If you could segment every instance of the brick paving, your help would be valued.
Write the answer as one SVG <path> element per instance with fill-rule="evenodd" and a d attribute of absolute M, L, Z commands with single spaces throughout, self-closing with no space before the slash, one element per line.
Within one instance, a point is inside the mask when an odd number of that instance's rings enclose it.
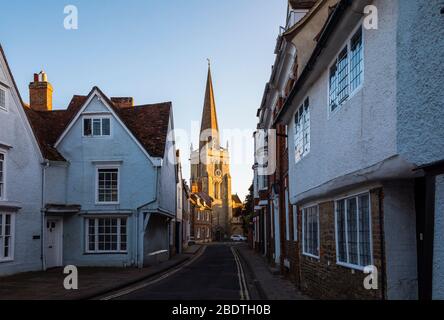
<path fill-rule="evenodd" d="M 254 281 L 258 284 L 260 293 L 263 299 L 274 300 L 309 300 L 310 298 L 300 293 L 292 282 L 286 279 L 280 275 L 272 274 L 271 270 L 263 257 L 249 249 L 247 244 L 237 246 L 237 249 L 246 264 L 254 276 Z"/>
<path fill-rule="evenodd" d="M 23 273 L 6 277 L 0 277 L 0 300 L 79 300 L 90 299 L 135 283 L 144 279 L 157 275 L 182 263 L 192 257 L 199 249 L 201 245 L 194 245 L 186 249 L 183 254 L 176 255 L 171 259 L 157 265 L 143 268 L 142 269 L 129 267 L 130 268 L 90 267 L 79 267 L 78 271 L 79 279 L 79 290 L 66 290 L 63 286 L 63 281 L 66 275 L 63 274 L 63 268 L 56 268 L 45 271 L 31 272 Z"/>

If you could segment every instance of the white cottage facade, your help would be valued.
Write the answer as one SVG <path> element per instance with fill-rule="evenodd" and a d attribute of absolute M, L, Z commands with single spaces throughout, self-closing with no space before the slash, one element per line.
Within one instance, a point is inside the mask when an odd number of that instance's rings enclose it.
<path fill-rule="evenodd" d="M 21 272 L 38 270 L 42 269 L 42 247 L 41 243 L 43 223 L 42 204 L 42 164 L 43 160 L 36 140 L 23 108 L 23 104 L 7 62 L 3 50 L 0 45 L 0 276 Z"/>

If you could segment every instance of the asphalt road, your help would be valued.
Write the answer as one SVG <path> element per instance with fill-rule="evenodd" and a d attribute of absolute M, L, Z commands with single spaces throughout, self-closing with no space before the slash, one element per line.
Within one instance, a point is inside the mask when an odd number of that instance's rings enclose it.
<path fill-rule="evenodd" d="M 245 290 L 241 290 L 239 267 L 236 262 L 236 258 L 231 249 L 231 245 L 225 244 L 212 244 L 207 246 L 202 255 L 195 261 L 168 277 L 146 287 L 117 298 L 121 300 L 223 300 L 227 299 L 234 300 L 239 300 L 246 297 Z M 247 272 L 246 267 L 241 268 Z"/>

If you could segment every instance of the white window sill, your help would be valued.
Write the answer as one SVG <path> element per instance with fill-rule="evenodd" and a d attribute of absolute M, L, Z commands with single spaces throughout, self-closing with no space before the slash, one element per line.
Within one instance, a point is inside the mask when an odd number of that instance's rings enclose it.
<path fill-rule="evenodd" d="M 121 203 L 119 202 L 95 202 L 95 205 L 118 205 Z"/>
<path fill-rule="evenodd" d="M 0 259 L 0 263 L 2 263 L 13 262 L 14 260 L 14 258 L 6 258 L 4 259 Z"/>
<path fill-rule="evenodd" d="M 128 251 L 86 251 L 85 254 L 89 255 L 96 254 L 128 254 Z"/>
<path fill-rule="evenodd" d="M 344 263 L 344 262 L 337 261 L 337 265 L 347 268 L 356 270 L 361 271 L 363 272 L 365 267 L 363 266 L 356 265 L 348 263 Z"/>
<path fill-rule="evenodd" d="M 339 104 L 337 106 L 334 110 L 331 110 L 331 105 L 328 106 L 328 111 L 329 109 L 328 115 L 328 119 L 335 116 L 335 114 L 339 112 L 339 110 L 343 109 L 345 105 L 347 105 L 352 99 L 363 87 L 363 83 L 361 83 L 360 86 L 359 86 L 351 93 L 349 95 L 346 99 Z"/>
<path fill-rule="evenodd" d="M 310 151 L 305 152 L 298 160 L 295 160 L 294 165 L 298 165 L 299 163 L 305 159 L 306 159 L 306 157 L 310 155 Z"/>
<path fill-rule="evenodd" d="M 319 260 L 320 260 L 320 257 L 312 254 L 303 252 L 303 255 L 309 257 Z"/>
<path fill-rule="evenodd" d="M 104 135 L 100 136 L 98 135 L 94 136 L 90 135 L 83 135 L 82 138 L 100 139 L 110 138 L 112 136 L 110 135 Z"/>

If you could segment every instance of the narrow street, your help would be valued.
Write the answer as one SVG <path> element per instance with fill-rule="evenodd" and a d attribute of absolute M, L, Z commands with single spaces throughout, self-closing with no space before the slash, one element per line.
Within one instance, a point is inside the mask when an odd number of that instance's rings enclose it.
<path fill-rule="evenodd" d="M 245 290 L 244 284 L 239 284 L 248 282 L 249 275 L 245 275 L 246 269 L 244 266 L 238 268 L 237 255 L 232 249 L 233 245 L 227 244 L 210 244 L 205 249 L 201 256 L 194 261 L 162 276 L 160 281 L 152 280 L 146 282 L 146 287 L 139 288 L 145 284 L 138 284 L 132 288 L 128 288 L 105 298 L 124 300 L 208 300 L 216 299 L 221 300 L 238 300 L 250 298 L 250 292 L 255 290 Z M 242 283 L 244 275 L 247 279 Z"/>

